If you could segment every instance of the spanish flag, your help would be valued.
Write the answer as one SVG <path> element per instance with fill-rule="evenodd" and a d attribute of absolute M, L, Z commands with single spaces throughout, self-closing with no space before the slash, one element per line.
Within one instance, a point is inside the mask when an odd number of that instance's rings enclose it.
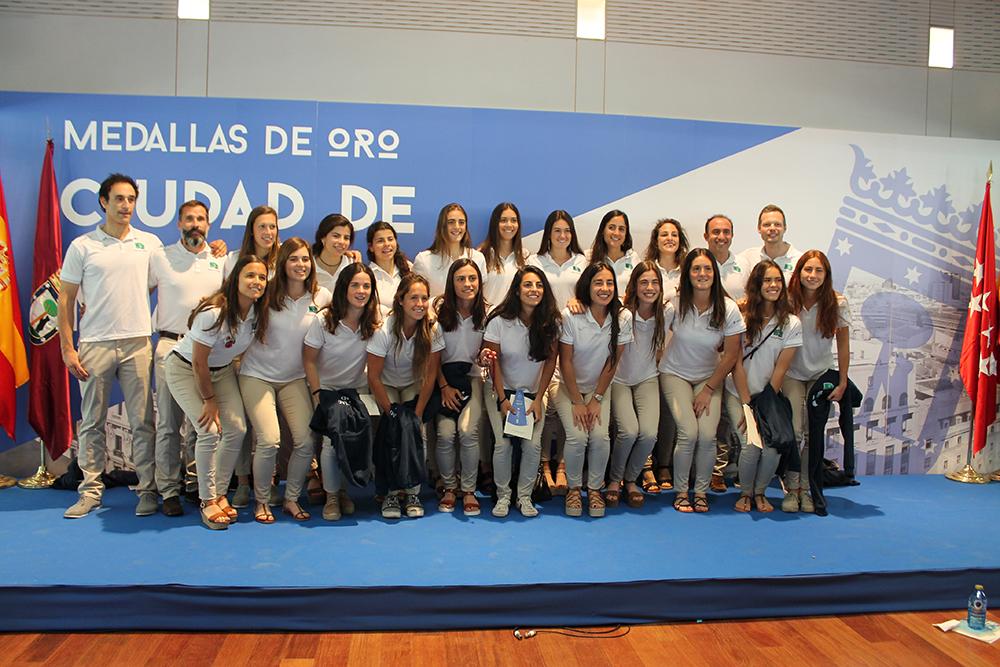
<path fill-rule="evenodd" d="M 16 389 L 26 383 L 29 377 L 23 333 L 14 259 L 2 183 L 0 179 L 0 424 L 12 440 L 15 436 L 16 411 Z"/>

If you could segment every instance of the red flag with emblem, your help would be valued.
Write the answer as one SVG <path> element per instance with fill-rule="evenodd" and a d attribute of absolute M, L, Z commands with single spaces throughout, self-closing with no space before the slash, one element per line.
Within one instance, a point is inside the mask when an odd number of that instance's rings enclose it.
<path fill-rule="evenodd" d="M 990 197 L 990 182 L 987 181 L 980 221 L 971 295 L 965 329 L 960 364 L 960 375 L 972 402 L 973 420 L 973 455 L 985 447 L 988 426 L 996 420 L 997 366 L 998 304 L 996 290 L 996 275 L 994 229 Z"/>
<path fill-rule="evenodd" d="M 41 176 L 35 235 L 32 302 L 30 311 L 29 338 L 31 345 L 31 376 L 29 403 L 29 422 L 44 443 L 51 457 L 56 459 L 69 448 L 72 436 L 68 371 L 62 360 L 57 324 L 58 300 L 60 285 L 59 273 L 62 262 L 62 249 L 59 199 L 53 164 L 53 141 L 48 140 Z"/>

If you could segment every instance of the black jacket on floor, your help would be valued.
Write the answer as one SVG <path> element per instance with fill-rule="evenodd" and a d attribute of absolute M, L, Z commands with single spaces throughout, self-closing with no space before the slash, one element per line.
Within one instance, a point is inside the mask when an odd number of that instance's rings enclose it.
<path fill-rule="evenodd" d="M 814 382 L 807 397 L 807 414 L 809 441 L 809 478 L 810 490 L 816 513 L 821 516 L 827 515 L 827 505 L 823 494 L 824 480 L 825 427 L 829 417 L 830 405 L 829 395 L 840 381 L 839 371 L 831 369 L 827 371 Z M 849 379 L 847 388 L 839 402 L 840 406 L 840 415 L 838 421 L 844 442 L 844 452 L 845 472 L 853 479 L 854 467 L 854 434 L 853 409 L 861 406 L 862 395 L 859 389 Z"/>
<path fill-rule="evenodd" d="M 309 426 L 313 431 L 329 438 L 336 454 L 336 460 L 341 471 L 352 486 L 365 487 L 371 479 L 373 465 L 371 424 L 367 409 L 354 389 L 336 390 L 320 389 L 318 396 L 319 400 Z"/>

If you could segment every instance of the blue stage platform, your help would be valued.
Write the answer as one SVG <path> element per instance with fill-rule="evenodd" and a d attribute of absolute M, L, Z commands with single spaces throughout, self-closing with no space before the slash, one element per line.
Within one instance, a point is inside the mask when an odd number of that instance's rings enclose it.
<path fill-rule="evenodd" d="M 425 498 L 426 518 L 388 522 L 376 516 L 372 499 L 359 500 L 358 513 L 333 524 L 318 517 L 301 525 L 278 513 L 275 525 L 256 525 L 246 509 L 229 531 L 213 532 L 202 527 L 192 505 L 182 518 L 133 517 L 135 495 L 121 488 L 107 492 L 103 509 L 75 522 L 61 518 L 75 494 L 63 491 L 0 490 L 0 628 L 6 631 L 162 630 L 317 630 L 340 631 L 579 625 L 960 608 L 975 582 L 1000 592 L 1000 484 L 977 486 L 957 484 L 939 476 L 863 477 L 861 486 L 828 490 L 830 516 L 736 513 L 732 508 L 737 491 L 712 495 L 712 511 L 708 515 L 679 514 L 671 508 L 672 492 L 649 498 L 641 512 L 619 507 L 600 520 L 565 518 L 559 498 L 543 505 L 540 517 L 526 521 L 515 511 L 505 521 L 490 517 L 488 499 L 481 517 L 437 513 L 431 498 Z M 771 500 L 777 507 L 780 493 L 771 488 Z"/>

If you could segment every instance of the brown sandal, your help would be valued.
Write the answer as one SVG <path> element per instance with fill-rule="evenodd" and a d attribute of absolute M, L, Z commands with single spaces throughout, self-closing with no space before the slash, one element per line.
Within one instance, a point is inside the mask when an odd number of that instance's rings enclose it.
<path fill-rule="evenodd" d="M 443 512 L 453 512 L 456 505 L 456 489 L 445 489 L 438 504 L 438 511 Z"/>
<path fill-rule="evenodd" d="M 478 516 L 480 513 L 480 506 L 474 492 L 465 492 L 463 495 L 463 512 L 465 516 Z"/>
<path fill-rule="evenodd" d="M 273 524 L 275 521 L 272 511 L 267 503 L 257 503 L 254 515 L 254 520 L 259 523 L 264 524 Z"/>
<path fill-rule="evenodd" d="M 208 528 L 212 530 L 226 530 L 230 522 L 228 517 L 215 501 L 201 501 L 200 506 L 200 511 L 203 524 Z"/>
<path fill-rule="evenodd" d="M 690 513 L 694 511 L 689 498 L 685 495 L 678 493 L 675 498 L 673 506 L 676 511 L 683 513 Z"/>
<path fill-rule="evenodd" d="M 751 511 L 752 504 L 750 496 L 746 495 L 741 495 L 738 499 L 735 504 L 734 509 L 739 512 L 746 513 Z"/>
<path fill-rule="evenodd" d="M 756 494 L 754 498 L 757 510 L 763 513 L 772 512 L 774 509 L 773 505 L 771 504 L 763 494 Z"/>
<path fill-rule="evenodd" d="M 644 504 L 644 494 L 637 489 L 626 489 L 626 502 L 629 507 L 636 509 L 641 508 Z"/>
<path fill-rule="evenodd" d="M 226 495 L 222 495 L 215 499 L 215 503 L 222 512 L 224 512 L 231 522 L 236 520 L 238 516 L 237 510 L 230 505 Z"/>
<path fill-rule="evenodd" d="M 606 489 L 604 493 L 604 499 L 607 507 L 618 507 L 620 502 L 621 492 L 620 486 L 614 489 L 610 488 Z"/>
<path fill-rule="evenodd" d="M 311 518 L 311 514 L 302 509 L 300 505 L 296 502 L 292 502 L 283 504 L 283 512 L 291 516 L 294 520 L 302 522 Z M 289 509 L 293 507 L 296 509 Z"/>

